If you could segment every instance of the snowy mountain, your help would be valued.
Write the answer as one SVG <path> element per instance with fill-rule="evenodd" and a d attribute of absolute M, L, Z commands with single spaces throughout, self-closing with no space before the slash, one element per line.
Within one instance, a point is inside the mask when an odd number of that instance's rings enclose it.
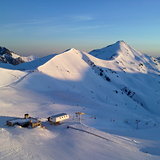
<path fill-rule="evenodd" d="M 124 48 L 122 47 L 126 47 L 126 45 L 124 41 L 117 41 L 116 43 L 108 46 L 101 49 L 96 49 L 92 51 L 91 51 L 88 53 L 98 58 L 105 60 L 109 60 L 113 59 L 113 58 L 118 56 L 119 55 L 121 51 L 121 47 Z"/>
<path fill-rule="evenodd" d="M 22 57 L 15 53 L 11 51 L 4 47 L 0 47 L 0 63 L 9 63 L 7 64 L 15 65 L 26 62 L 31 61 L 34 59 L 36 59 L 32 56 L 26 57 Z"/>
<path fill-rule="evenodd" d="M 112 62 L 116 62 L 117 63 L 119 67 L 128 69 L 128 71 L 133 72 L 137 71 L 138 72 L 145 72 L 150 71 L 150 70 L 159 72 L 160 66 L 160 65 L 155 58 L 151 57 L 148 56 L 137 51 L 131 47 L 126 43 L 123 41 L 119 41 L 114 44 L 101 49 L 94 50 L 88 53 L 100 59 L 107 60 L 112 60 Z"/>
<path fill-rule="evenodd" d="M 91 59 L 92 68 L 94 65 L 100 67 L 103 72 L 100 72 L 106 74 L 113 79 L 114 83 L 117 87 L 118 86 L 120 90 L 127 94 L 127 95 L 138 103 L 140 103 L 143 107 L 145 106 L 148 110 L 149 108 L 153 111 L 154 106 L 155 108 L 154 112 L 160 111 L 158 105 L 159 107 L 159 100 L 158 95 L 157 93 L 157 98 L 153 99 L 156 101 L 152 102 L 153 95 L 156 95 L 157 90 L 157 86 L 159 86 L 160 66 L 160 64 L 155 58 L 142 54 L 134 49 L 132 48 L 124 42 L 122 41 L 118 41 L 118 42 L 108 47 L 101 49 L 100 48 L 98 53 L 98 50 L 95 56 L 100 57 L 104 59 L 105 55 L 111 54 L 114 53 L 115 57 L 112 57 L 112 60 L 102 61 L 102 64 L 99 59 L 95 61 Z M 149 102 L 142 102 L 146 99 Z M 96 51 L 91 51 L 90 54 L 91 54 Z M 149 93 L 150 94 L 152 95 L 148 97 Z M 108 70 L 106 70 L 102 69 L 104 68 Z M 142 96 L 138 95 L 137 94 L 142 94 L 140 95 Z M 110 70 L 112 71 L 107 71 Z M 109 73 L 111 72 L 112 74 Z M 153 104 L 156 103 L 158 104 Z"/>
<path fill-rule="evenodd" d="M 143 160 L 147 159 L 156 160 L 160 159 L 160 138 L 159 134 L 160 128 L 160 98 L 160 64 L 155 58 L 142 54 L 131 47 L 123 41 L 118 41 L 113 45 L 86 53 L 73 48 L 56 55 L 51 55 L 14 66 L 1 66 L 0 71 L 1 82 L 0 83 L 0 107 L 1 111 L 0 116 L 0 155 L 1 159 L 48 159 L 53 159 L 57 160 L 62 159 L 71 160 L 77 159 L 126 160 L 131 159 L 135 160 L 139 159 Z M 28 112 L 31 116 L 42 118 L 45 128 L 28 129 L 15 127 L 11 128 L 5 125 L 6 120 L 17 117 L 21 117 Z M 52 126 L 45 119 L 55 113 L 68 113 L 71 118 L 59 126 Z M 76 111 L 87 113 L 82 118 L 80 123 L 75 115 Z"/>

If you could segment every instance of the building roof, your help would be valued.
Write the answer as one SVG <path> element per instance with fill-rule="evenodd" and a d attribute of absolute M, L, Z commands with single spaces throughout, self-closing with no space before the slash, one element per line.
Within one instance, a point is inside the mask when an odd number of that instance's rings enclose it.
<path fill-rule="evenodd" d="M 51 116 L 50 117 L 50 118 L 54 118 L 64 116 L 68 114 L 65 113 L 61 113 Z"/>
<path fill-rule="evenodd" d="M 38 120 L 35 118 L 26 118 L 28 119 L 22 118 L 17 118 L 10 120 L 7 122 L 16 123 L 26 123 L 30 121 L 30 120 L 34 123 L 36 123 Z"/>

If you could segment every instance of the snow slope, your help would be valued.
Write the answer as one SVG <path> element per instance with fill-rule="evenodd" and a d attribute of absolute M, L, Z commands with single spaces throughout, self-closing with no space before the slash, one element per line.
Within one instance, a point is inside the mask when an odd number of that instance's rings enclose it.
<path fill-rule="evenodd" d="M 1 143 L 0 151 L 1 149 L 1 159 L 28 159 L 26 160 L 33 159 L 45 159 L 50 160 L 63 159 L 67 160 L 78 159 L 82 160 L 93 159 L 93 160 L 100 159 L 104 160 L 106 159 L 111 160 L 115 159 L 124 160 L 132 159 L 133 160 L 139 159 L 143 160 L 147 158 L 153 158 L 158 160 L 158 157 L 154 156 L 150 156 L 147 154 L 139 151 L 137 147 L 138 145 L 130 139 L 125 140 L 116 136 L 108 134 L 103 133 L 103 137 L 104 136 L 110 139 L 108 141 L 89 134 L 84 133 L 73 129 L 66 129 L 66 126 L 60 126 L 55 128 L 54 126 L 47 126 L 47 129 L 38 128 L 31 130 L 19 128 L 7 129 L 0 130 L 1 134 L 0 136 L 1 138 L 0 145 Z M 97 132 L 95 129 L 94 131 L 96 134 Z M 82 126 L 77 126 L 80 127 Z"/>
<path fill-rule="evenodd" d="M 11 70 L 0 68 L 0 76 L 1 74 L 0 87 L 2 87 L 7 86 L 13 83 L 18 81 L 20 79 L 26 75 L 26 73 L 18 70 Z"/>
<path fill-rule="evenodd" d="M 103 75 L 101 76 L 108 75 L 108 77 L 110 77 L 113 82 L 118 88 L 118 93 L 122 91 L 138 103 L 143 107 L 158 114 L 158 116 L 160 112 L 159 105 L 159 98 L 160 92 L 159 94 L 160 78 L 160 65 L 156 59 L 143 54 L 135 50 L 128 45 L 124 42 L 118 42 L 114 44 L 113 43 L 112 47 L 117 49 L 119 45 L 119 48 L 117 52 L 115 51 L 117 56 L 112 60 L 108 60 L 106 61 L 95 58 L 91 57 L 93 56 L 88 56 L 88 61 L 93 69 L 100 73 L 100 71 L 96 68 L 98 67 L 102 69 Z M 99 55 L 101 55 L 101 50 L 99 50 Z M 108 54 L 108 52 L 105 53 Z"/>
<path fill-rule="evenodd" d="M 20 71 L 29 70 L 36 70 L 37 68 L 38 67 L 42 65 L 48 61 L 56 55 L 57 54 L 53 54 L 40 58 L 35 58 L 34 60 L 32 56 L 30 57 L 31 56 L 27 57 L 22 57 L 22 59 L 24 58 L 26 62 L 25 63 L 21 63 L 17 65 L 13 65 L 6 63 L 8 64 L 4 63 L 0 63 L 0 67 L 13 70 L 22 70 Z M 29 57 L 29 61 L 28 59 Z"/>
<path fill-rule="evenodd" d="M 160 113 L 159 104 L 160 86 L 159 63 L 153 58 L 136 51 L 124 42 L 118 42 L 113 44 L 109 51 L 103 52 L 103 56 L 99 58 L 100 50 L 96 53 L 95 57 L 90 54 L 73 49 L 73 48 L 62 53 L 54 56 L 53 55 L 27 63 L 20 64 L 19 69 L 28 71 L 18 71 L 13 68 L 8 69 L 0 68 L 1 81 L 0 96 L 1 111 L 0 116 L 0 159 L 6 160 L 11 159 L 15 160 L 20 159 L 52 159 L 56 160 L 63 159 L 69 160 L 80 159 L 86 160 L 90 159 L 115 160 L 142 159 L 158 160 L 160 157 L 160 138 L 159 134 L 160 128 Z M 32 116 L 42 118 L 45 128 L 28 129 L 16 127 L 10 128 L 5 125 L 6 120 L 16 117 L 22 117 L 24 113 L 28 113 Z M 58 126 L 51 126 L 45 119 L 54 114 L 63 112 L 70 114 L 71 119 Z M 79 123 L 74 113 L 78 111 L 87 113 L 82 118 L 82 123 Z M 113 54 L 115 56 L 110 59 Z"/>

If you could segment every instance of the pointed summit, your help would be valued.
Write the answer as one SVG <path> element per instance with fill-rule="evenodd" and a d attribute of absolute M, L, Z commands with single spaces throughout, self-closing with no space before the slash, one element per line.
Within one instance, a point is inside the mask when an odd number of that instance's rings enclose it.
<path fill-rule="evenodd" d="M 72 54 L 76 53 L 76 54 L 80 53 L 80 51 L 74 48 L 70 48 L 61 53 L 63 54 L 68 53 L 72 53 Z"/>
<path fill-rule="evenodd" d="M 119 56 L 122 55 L 125 57 L 126 55 L 130 55 L 130 56 L 134 57 L 134 53 L 137 52 L 132 48 L 125 42 L 122 40 L 120 40 L 113 44 L 103 48 L 94 50 L 88 53 L 98 58 L 105 60 L 110 60 L 114 59 Z"/>
<path fill-rule="evenodd" d="M 80 51 L 74 48 L 72 48 L 68 51 L 73 52 L 80 52 Z"/>
<path fill-rule="evenodd" d="M 125 43 L 125 44 L 127 43 L 123 40 L 120 40 L 115 43 Z"/>
<path fill-rule="evenodd" d="M 117 54 L 121 47 L 125 45 L 126 43 L 123 41 L 117 41 L 117 42 L 111 45 L 109 45 L 105 47 L 100 49 L 96 49 L 88 53 L 98 58 L 105 60 L 109 60 L 113 59 L 113 57 L 117 56 Z"/>
<path fill-rule="evenodd" d="M 120 40 L 115 43 L 119 44 L 125 44 L 127 43 L 123 40 Z"/>
<path fill-rule="evenodd" d="M 77 49 L 73 48 L 69 48 L 67 49 L 62 53 L 66 52 L 71 51 L 77 51 Z"/>
<path fill-rule="evenodd" d="M 118 41 L 112 45 L 116 45 L 116 44 L 121 46 L 128 45 L 125 41 L 122 40 Z"/>

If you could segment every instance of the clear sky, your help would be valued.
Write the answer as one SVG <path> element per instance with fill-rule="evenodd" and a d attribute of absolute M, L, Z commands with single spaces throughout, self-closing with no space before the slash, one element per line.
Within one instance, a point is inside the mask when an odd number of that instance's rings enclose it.
<path fill-rule="evenodd" d="M 160 0 L 0 0 L 0 46 L 4 46 L 23 55 L 37 54 L 41 56 L 50 54 L 56 52 L 60 52 L 69 48 L 76 48 L 80 50 L 87 51 L 97 48 L 102 48 L 119 40 L 123 40 L 125 41 L 136 49 L 151 55 L 160 55 Z"/>

